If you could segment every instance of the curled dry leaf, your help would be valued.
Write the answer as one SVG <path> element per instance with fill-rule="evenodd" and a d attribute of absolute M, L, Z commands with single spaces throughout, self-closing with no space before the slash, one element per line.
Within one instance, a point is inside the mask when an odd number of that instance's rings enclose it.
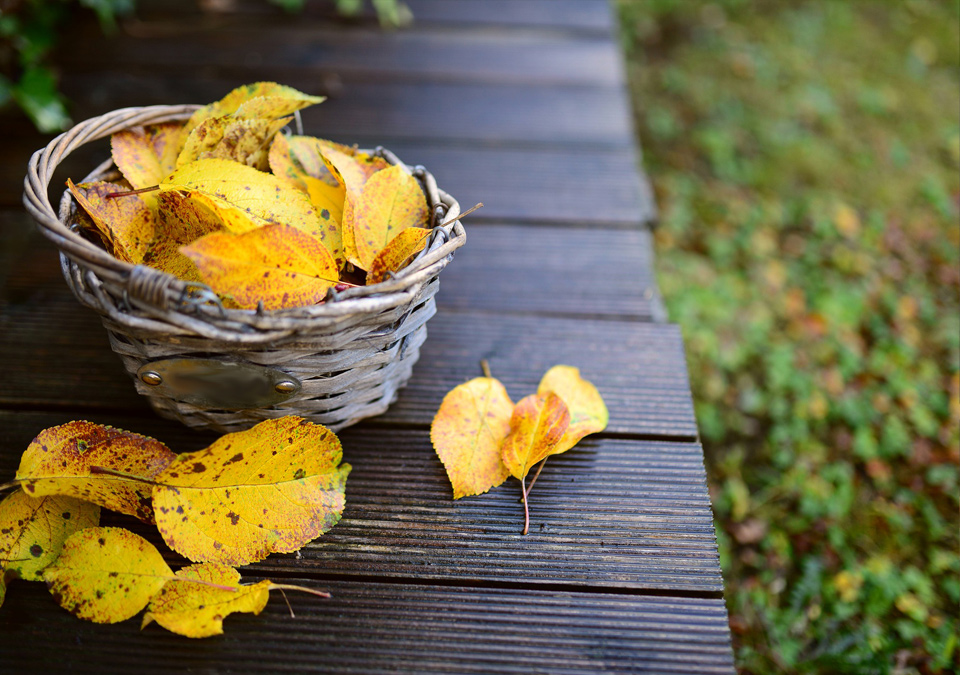
<path fill-rule="evenodd" d="M 64 495 L 75 497 L 123 513 L 134 516 L 146 522 L 153 522 L 150 482 L 177 457 L 164 444 L 154 439 L 127 431 L 83 421 L 75 421 L 41 431 L 22 455 L 16 478 L 29 496 Z"/>
<path fill-rule="evenodd" d="M 182 143 L 183 122 L 172 122 L 127 129 L 114 134 L 111 138 L 112 155 L 114 162 L 128 182 L 136 189 L 146 188 L 160 183 L 176 169 L 176 162 Z M 147 192 L 140 196 L 148 206 L 155 206 L 155 195 Z"/>
<path fill-rule="evenodd" d="M 226 435 L 204 450 L 180 455 L 158 478 L 153 494 L 158 528 L 169 546 L 191 560 L 238 565 L 261 560 L 272 552 L 292 552 L 328 530 L 339 521 L 344 505 L 345 482 L 351 466 L 342 463 L 341 443 L 329 429 L 296 417 L 285 417 L 263 422 L 246 431 Z"/>
<path fill-rule="evenodd" d="M 454 492 L 454 499 L 483 493 L 501 484 L 509 474 L 500 457 L 500 446 L 508 432 L 513 404 L 502 384 L 494 378 L 480 377 L 456 387 L 446 395 L 431 425 L 431 441 L 446 470 Z"/>
<path fill-rule="evenodd" d="M 391 240 L 408 227 L 422 227 L 427 224 L 429 215 L 425 196 L 416 179 L 405 171 L 403 167 L 394 165 L 372 175 L 364 185 L 360 198 L 355 205 L 353 232 L 360 268 L 369 270 L 374 258 Z"/>
<path fill-rule="evenodd" d="M 538 388 L 538 393 L 543 394 L 552 391 L 562 398 L 570 413 L 570 422 L 566 433 L 551 454 L 559 454 L 573 447 L 586 435 L 604 430 L 609 422 L 609 413 L 602 398 L 594 385 L 581 377 L 579 369 L 571 366 L 558 365 L 551 368 L 543 377 Z"/>
<path fill-rule="evenodd" d="M 156 216 L 139 195 L 110 199 L 107 195 L 124 192 L 125 188 L 112 183 L 104 182 L 76 185 L 68 178 L 67 185 L 77 202 L 90 217 L 100 233 L 102 238 L 117 259 L 133 264 L 140 264 L 157 233 Z"/>
<path fill-rule="evenodd" d="M 165 584 L 159 594 L 152 599 L 142 622 L 141 629 L 154 621 L 169 631 L 191 638 L 203 638 L 223 633 L 223 619 L 230 614 L 240 612 L 259 614 L 268 603 L 271 581 L 264 581 L 250 585 L 240 585 L 241 575 L 235 568 L 216 563 L 204 563 L 188 566 L 177 571 L 174 578 Z"/>
<path fill-rule="evenodd" d="M 104 527 L 93 527 L 76 532 L 65 541 L 60 557 L 43 572 L 43 578 L 57 602 L 76 616 L 99 623 L 115 623 L 132 617 L 142 610 L 173 574 L 155 547 L 143 538 L 122 528 Z"/>
<path fill-rule="evenodd" d="M 241 235 L 233 235 L 227 232 L 214 232 L 180 250 L 194 262 L 202 280 L 219 294 L 230 296 L 242 308 L 256 308 L 260 301 L 266 309 L 313 305 L 323 300 L 329 288 L 338 284 L 338 269 L 333 256 L 320 242 L 301 231 L 286 225 L 276 224 L 259 228 Z"/>
<path fill-rule="evenodd" d="M 512 475 L 522 481 L 534 465 L 548 456 L 554 454 L 570 423 L 570 414 L 562 399 L 551 391 L 544 394 L 530 395 L 521 400 L 513 410 L 508 433 L 501 446 L 502 461 Z"/>
<path fill-rule="evenodd" d="M 42 571 L 59 556 L 65 540 L 76 531 L 98 525 L 100 510 L 98 506 L 70 497 L 59 495 L 49 495 L 36 498 L 31 497 L 21 490 L 17 490 L 0 503 L 0 578 L 4 570 L 13 571 L 19 578 L 33 581 L 40 580 Z"/>
<path fill-rule="evenodd" d="M 366 284 L 371 285 L 382 281 L 387 278 L 389 272 L 397 272 L 404 268 L 417 253 L 424 249 L 432 230 L 418 227 L 411 227 L 403 230 L 388 243 L 374 258 L 367 273 Z"/>
<path fill-rule="evenodd" d="M 277 116 L 283 116 L 288 115 L 296 111 L 321 102 L 326 99 L 320 97 L 307 95 L 291 87 L 271 82 L 258 82 L 241 86 L 231 91 L 221 100 L 198 109 L 191 117 L 184 127 L 184 133 L 188 134 L 206 119 L 226 116 L 235 113 L 244 104 L 260 97 L 286 99 L 289 103 Z M 248 108 L 244 115 L 256 116 L 255 111 L 260 104 L 256 103 Z"/>

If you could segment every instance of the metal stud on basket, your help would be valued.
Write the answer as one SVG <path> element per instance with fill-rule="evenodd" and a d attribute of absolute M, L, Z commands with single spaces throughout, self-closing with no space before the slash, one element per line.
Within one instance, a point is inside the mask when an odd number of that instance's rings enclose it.
<path fill-rule="evenodd" d="M 198 106 L 154 106 L 122 109 L 81 123 L 32 155 L 24 185 L 24 205 L 42 231 L 59 249 L 65 280 L 80 302 L 99 313 L 112 345 L 139 390 L 161 416 L 177 419 L 192 427 L 232 433 L 264 420 L 294 413 L 336 430 L 385 411 L 409 378 L 427 333 L 426 322 L 436 313 L 435 296 L 439 288 L 439 275 L 467 238 L 461 222 L 452 220 L 460 214 L 459 202 L 438 188 L 434 177 L 422 167 L 406 168 L 421 184 L 434 219 L 435 232 L 425 249 L 405 268 L 378 284 L 329 293 L 325 304 L 269 311 L 225 309 L 210 290 L 148 267 L 123 263 L 70 228 L 76 206 L 67 192 L 55 212 L 47 193 L 54 170 L 70 153 L 82 145 L 131 127 L 187 119 Z M 102 180 L 116 169 L 110 160 L 97 167 L 84 181 Z M 390 163 L 406 166 L 390 151 L 380 147 L 373 151 Z"/>

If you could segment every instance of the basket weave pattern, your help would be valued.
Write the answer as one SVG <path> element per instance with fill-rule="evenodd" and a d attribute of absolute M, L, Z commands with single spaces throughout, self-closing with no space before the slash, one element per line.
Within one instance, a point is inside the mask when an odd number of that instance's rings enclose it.
<path fill-rule="evenodd" d="M 458 202 L 438 188 L 432 176 L 421 167 L 409 169 L 422 185 L 432 214 L 434 230 L 427 247 L 404 269 L 380 284 L 331 293 L 324 304 L 270 311 L 225 309 L 209 290 L 151 268 L 122 262 L 78 234 L 73 224 L 76 205 L 66 191 L 57 213 L 47 195 L 53 172 L 69 153 L 86 143 L 127 128 L 188 118 L 198 106 L 154 106 L 122 109 L 81 123 L 32 155 L 25 181 L 24 204 L 44 234 L 59 248 L 65 280 L 81 303 L 99 312 L 111 344 L 142 393 L 161 416 L 180 420 L 189 426 L 231 433 L 266 419 L 294 413 L 336 430 L 385 411 L 409 378 L 426 336 L 426 322 L 436 311 L 434 298 L 439 288 L 439 274 L 467 238 L 459 221 L 440 227 L 460 214 Z M 298 394 L 278 405 L 245 410 L 228 410 L 200 406 L 164 396 L 136 376 L 139 369 L 150 362 L 171 358 L 200 358 L 252 364 L 282 371 L 302 384 Z M 112 161 L 106 161 L 83 181 L 100 180 L 116 174 Z M 376 149 L 389 163 L 402 164 L 391 152 Z"/>

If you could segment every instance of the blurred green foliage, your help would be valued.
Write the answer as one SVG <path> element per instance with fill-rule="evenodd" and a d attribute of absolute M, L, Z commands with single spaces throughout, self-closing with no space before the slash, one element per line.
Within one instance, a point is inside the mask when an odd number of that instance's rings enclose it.
<path fill-rule="evenodd" d="M 65 100 L 59 92 L 56 71 L 51 59 L 59 37 L 77 4 L 96 13 L 104 33 L 109 34 L 116 30 L 118 18 L 134 11 L 136 0 L 0 0 L 0 106 L 13 102 L 28 115 L 38 130 L 46 133 L 64 130 L 70 123 Z M 412 16 L 404 4 L 395 0 L 371 0 L 382 26 L 393 27 L 404 25 L 412 20 Z M 363 0 L 335 0 L 336 8 L 344 15 L 357 15 L 363 8 Z M 302 10 L 304 0 L 267 0 L 288 11 Z"/>
<path fill-rule="evenodd" d="M 639 131 L 663 215 L 657 234 L 659 280 L 671 316 L 684 330 L 700 428 L 705 446 L 738 666 L 744 673 L 943 673 L 960 671 L 960 470 L 960 3 L 928 0 L 881 3 L 754 1 L 618 0 Z"/>

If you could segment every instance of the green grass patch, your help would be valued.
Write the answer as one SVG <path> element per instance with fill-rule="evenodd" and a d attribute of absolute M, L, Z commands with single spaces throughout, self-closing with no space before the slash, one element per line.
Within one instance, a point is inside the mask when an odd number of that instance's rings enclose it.
<path fill-rule="evenodd" d="M 672 320 L 683 327 L 711 485 L 738 667 L 748 673 L 864 672 L 937 673 L 960 670 L 960 495 L 960 88 L 960 4 L 919 0 L 891 3 L 619 0 L 640 139 L 662 213 L 657 233 L 659 282 Z"/>

